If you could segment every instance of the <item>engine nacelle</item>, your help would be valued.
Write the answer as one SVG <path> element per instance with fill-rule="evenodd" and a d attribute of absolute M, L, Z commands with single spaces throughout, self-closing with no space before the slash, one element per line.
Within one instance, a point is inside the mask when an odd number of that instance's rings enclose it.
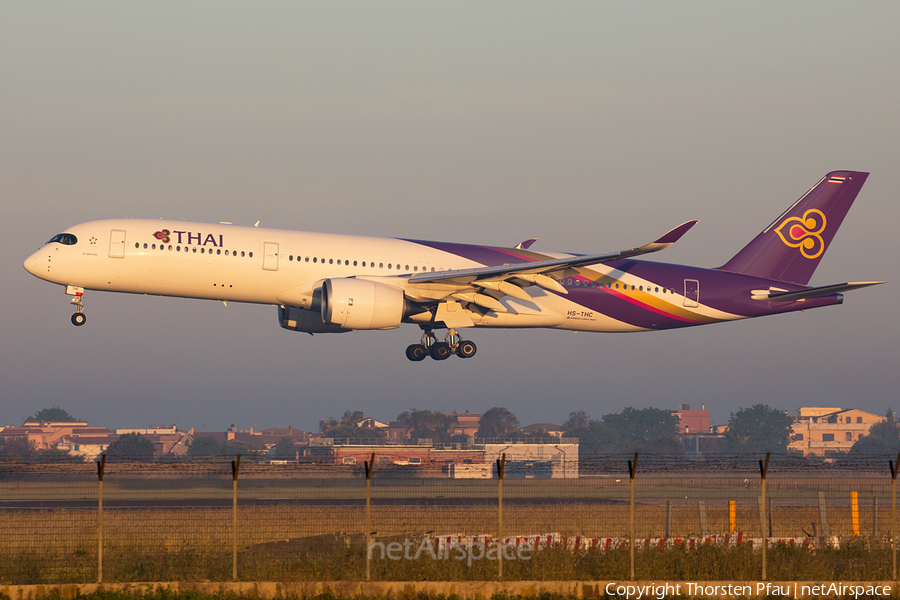
<path fill-rule="evenodd" d="M 281 327 L 286 329 L 314 334 L 317 333 L 339 333 L 351 331 L 352 330 L 332 325 L 326 324 L 322 321 L 320 311 L 312 311 L 290 306 L 278 307 L 278 314 Z"/>
<path fill-rule="evenodd" d="M 350 329 L 389 329 L 398 327 L 403 317 L 406 303 L 403 291 L 395 287 L 363 279 L 345 278 L 325 279 L 323 286 L 321 309 L 322 320 L 325 324 Z"/>

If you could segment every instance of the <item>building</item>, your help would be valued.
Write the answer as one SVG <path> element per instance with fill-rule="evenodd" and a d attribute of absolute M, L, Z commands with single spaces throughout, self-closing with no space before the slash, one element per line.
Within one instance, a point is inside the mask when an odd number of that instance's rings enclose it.
<path fill-rule="evenodd" d="M 80 456 L 89 461 L 95 460 L 108 449 L 109 445 L 119 438 L 113 434 L 112 436 L 67 436 L 57 443 L 56 448 L 66 452 L 70 455 L 75 456 Z"/>
<path fill-rule="evenodd" d="M 57 422 L 38 422 L 27 421 L 20 427 L 7 427 L 0 431 L 0 438 L 4 443 L 8 440 L 17 439 L 23 439 L 32 445 L 35 450 L 45 450 L 55 448 L 63 439 L 92 438 L 104 438 L 106 446 L 117 438 L 112 431 L 104 427 L 90 427 L 87 421 Z"/>
<path fill-rule="evenodd" d="M 690 404 L 682 404 L 680 410 L 673 412 L 679 419 L 678 432 L 682 434 L 699 433 L 710 433 L 710 415 L 709 411 L 705 409 L 705 405 L 701 405 L 701 410 L 691 410 Z"/>
<path fill-rule="evenodd" d="M 496 440 L 483 444 L 483 462 L 494 462 L 503 456 L 507 466 L 507 475 L 511 477 L 538 478 L 579 478 L 579 446 L 577 438 L 561 438 L 559 443 L 528 443 L 527 440 L 513 439 L 503 442 Z"/>
<path fill-rule="evenodd" d="M 308 457 L 316 462 L 343 465 L 360 465 L 369 460 L 374 452 L 376 469 L 380 466 L 406 465 L 429 466 L 433 468 L 442 467 L 453 463 L 462 464 L 474 464 L 484 462 L 484 450 L 457 444 L 452 444 L 435 447 L 428 439 L 426 443 L 415 444 L 409 443 L 376 443 L 368 444 L 363 440 L 351 440 L 346 443 L 336 443 L 323 438 L 322 443 L 310 446 L 308 450 Z"/>
<path fill-rule="evenodd" d="M 868 433 L 871 426 L 884 420 L 885 417 L 856 409 L 845 409 L 833 407 L 804 407 L 799 409 L 797 416 L 793 417 L 793 439 L 788 449 L 799 451 L 805 455 L 832 456 L 839 453 L 849 451 L 853 444 Z"/>

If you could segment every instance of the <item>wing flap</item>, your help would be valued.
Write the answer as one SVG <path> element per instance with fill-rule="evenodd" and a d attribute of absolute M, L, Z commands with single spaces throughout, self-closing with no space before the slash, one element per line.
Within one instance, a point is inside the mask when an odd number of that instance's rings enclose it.
<path fill-rule="evenodd" d="M 461 285 L 469 285 L 476 281 L 523 275 L 537 275 L 563 269 L 608 262 L 638 256 L 663 250 L 677 241 L 698 222 L 693 219 L 671 230 L 652 242 L 643 246 L 608 254 L 583 255 L 557 259 L 463 269 L 438 272 L 424 272 L 413 275 L 408 280 L 410 284 L 417 284 L 450 280 Z"/>

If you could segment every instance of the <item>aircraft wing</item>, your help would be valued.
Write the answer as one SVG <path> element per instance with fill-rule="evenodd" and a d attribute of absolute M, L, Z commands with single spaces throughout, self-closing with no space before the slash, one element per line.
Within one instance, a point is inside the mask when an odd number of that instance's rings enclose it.
<path fill-rule="evenodd" d="M 478 285 L 478 282 L 505 279 L 509 277 L 523 277 L 529 280 L 538 275 L 548 279 L 544 273 L 601 263 L 638 256 L 663 250 L 677 241 L 698 222 L 693 220 L 678 226 L 652 242 L 643 246 L 613 253 L 575 256 L 566 258 L 463 269 L 438 272 L 424 272 L 413 275 L 408 280 L 410 284 L 437 283 L 455 283 L 463 285 Z M 552 286 L 557 291 L 566 291 Z"/>
<path fill-rule="evenodd" d="M 771 301 L 790 301 L 811 299 L 866 287 L 886 283 L 883 281 L 877 282 L 853 282 L 817 287 L 791 292 L 787 291 L 783 292 L 770 292 L 763 296 L 754 296 L 754 299 L 759 299 Z"/>

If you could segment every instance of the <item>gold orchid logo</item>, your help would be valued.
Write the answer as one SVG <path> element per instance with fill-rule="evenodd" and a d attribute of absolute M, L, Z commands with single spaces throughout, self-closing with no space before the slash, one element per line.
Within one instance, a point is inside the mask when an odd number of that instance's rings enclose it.
<path fill-rule="evenodd" d="M 163 230 L 155 232 L 153 235 L 153 237 L 165 243 L 169 243 L 170 239 L 171 232 L 167 229 L 163 229 Z"/>
<path fill-rule="evenodd" d="M 801 254 L 808 259 L 818 258 L 824 252 L 824 241 L 821 235 L 825 228 L 827 222 L 824 214 L 819 209 L 808 209 L 802 217 L 791 217 L 784 220 L 775 230 L 778 235 L 787 246 L 800 249 Z"/>

